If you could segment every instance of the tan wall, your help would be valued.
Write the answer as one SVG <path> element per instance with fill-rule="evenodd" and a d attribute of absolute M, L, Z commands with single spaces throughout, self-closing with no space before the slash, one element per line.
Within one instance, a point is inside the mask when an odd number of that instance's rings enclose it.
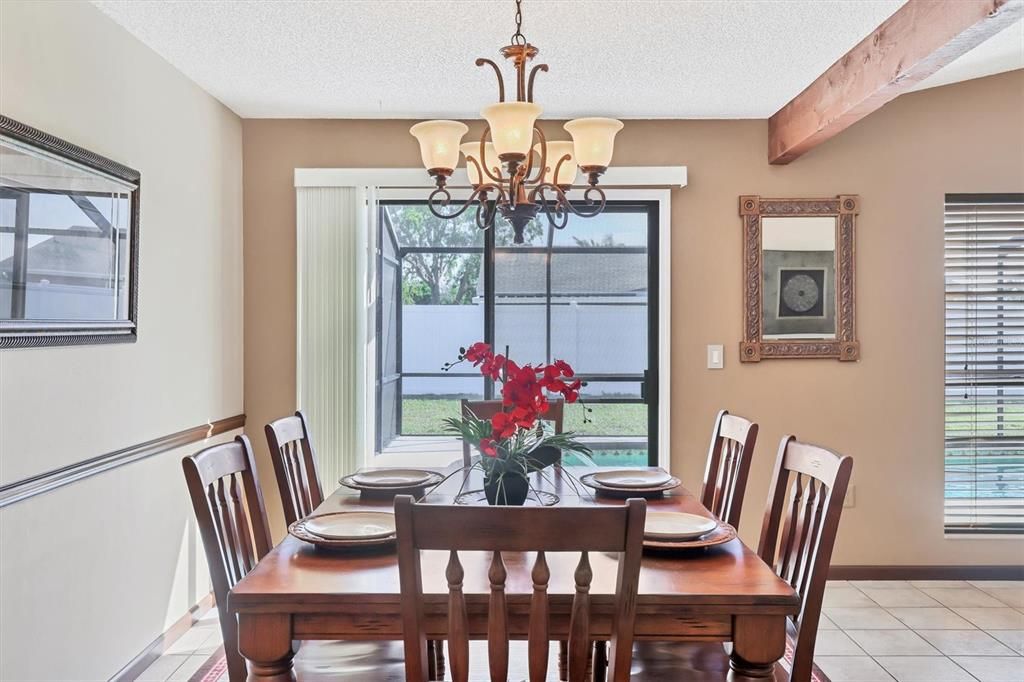
<path fill-rule="evenodd" d="M 142 171 L 139 341 L 133 344 L 0 351 L 0 484 L 242 412 L 241 124 L 239 118 L 86 2 L 0 1 L 0 109 L 4 114 Z M 199 444 L 128 465 L 0 509 L 0 680 L 97 680 L 113 675 L 209 591 L 209 581 L 180 466 L 181 457 L 198 448 Z"/>
<path fill-rule="evenodd" d="M 723 407 L 761 422 L 761 437 L 750 480 L 741 532 L 748 541 L 756 538 L 777 442 L 787 431 L 855 457 L 856 507 L 845 510 L 835 564 L 997 564 L 1024 560 L 1021 543 L 1005 540 L 945 540 L 942 527 L 943 453 L 943 201 L 945 193 L 1024 191 L 1024 70 L 904 96 L 789 166 L 769 166 L 766 121 L 628 121 L 616 142 L 616 165 L 687 165 L 690 186 L 672 193 L 672 468 L 691 486 L 698 487 L 714 412 Z M 245 197 L 245 400 L 252 438 L 260 442 L 260 424 L 294 410 L 295 206 L 292 170 L 297 167 L 418 167 L 421 161 L 407 121 L 247 120 L 243 121 Z M 736 199 L 741 193 L 768 196 L 831 196 L 841 193 L 860 194 L 863 206 L 858 226 L 858 321 L 863 360 L 853 365 L 831 361 L 771 361 L 740 366 L 737 349 L 741 334 L 741 231 Z M 705 344 L 724 343 L 728 352 L 725 370 L 705 370 Z M 264 445 L 260 447 L 265 482 L 269 471 Z M 280 530 L 280 509 L 270 505 Z"/>

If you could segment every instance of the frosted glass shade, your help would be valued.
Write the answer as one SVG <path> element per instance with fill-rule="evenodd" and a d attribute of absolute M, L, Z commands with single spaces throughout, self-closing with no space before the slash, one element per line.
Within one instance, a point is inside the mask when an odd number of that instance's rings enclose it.
<path fill-rule="evenodd" d="M 478 140 L 477 142 L 470 142 L 460 145 L 460 149 L 463 155 L 467 157 L 466 168 L 470 183 L 475 186 L 476 185 L 483 184 L 491 181 L 490 177 L 485 172 L 482 179 L 476 165 L 467 160 L 470 156 L 477 160 L 480 165 L 490 169 L 493 174 L 498 167 L 498 174 L 500 178 L 500 163 L 493 143 L 485 143 L 484 159 L 480 160 L 480 144 Z"/>
<path fill-rule="evenodd" d="M 612 159 L 615 135 L 624 127 L 622 121 L 606 118 L 583 118 L 569 121 L 563 127 L 573 138 L 576 162 L 581 167 L 595 166 L 608 167 Z"/>
<path fill-rule="evenodd" d="M 536 120 L 542 111 L 541 107 L 533 103 L 525 102 L 504 102 L 485 107 L 480 113 L 487 121 L 490 128 L 490 135 L 498 155 L 511 154 L 518 154 L 524 157 L 530 152 L 533 139 L 533 130 Z"/>
<path fill-rule="evenodd" d="M 459 160 L 459 143 L 469 128 L 461 122 L 447 120 L 435 120 L 418 123 L 410 128 L 410 133 L 419 140 L 422 162 L 427 170 L 440 168 L 452 170 L 456 168 Z"/>
<path fill-rule="evenodd" d="M 577 166 L 574 156 L 574 143 L 570 141 L 553 141 L 547 143 L 547 152 L 546 163 L 547 169 L 544 174 L 543 182 L 558 185 L 574 185 L 577 173 Z M 536 144 L 533 150 L 541 157 L 541 144 Z M 567 154 L 570 158 L 559 165 L 559 161 Z M 556 168 L 559 174 L 555 177 Z"/>

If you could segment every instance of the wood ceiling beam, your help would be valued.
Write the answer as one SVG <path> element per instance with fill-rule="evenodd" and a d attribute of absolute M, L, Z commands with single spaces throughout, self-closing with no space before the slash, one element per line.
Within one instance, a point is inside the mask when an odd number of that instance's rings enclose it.
<path fill-rule="evenodd" d="M 773 164 L 786 164 L 847 128 L 1024 16 L 1024 0 L 910 0 L 769 119 L 769 161 Z"/>

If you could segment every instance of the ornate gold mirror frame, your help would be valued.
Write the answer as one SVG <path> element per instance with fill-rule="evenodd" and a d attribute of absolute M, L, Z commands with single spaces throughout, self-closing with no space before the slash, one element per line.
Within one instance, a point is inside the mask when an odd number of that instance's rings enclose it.
<path fill-rule="evenodd" d="M 764 359 L 787 358 L 833 358 L 842 361 L 855 361 L 859 359 L 859 342 L 856 335 L 855 312 L 855 223 L 859 208 L 859 197 L 855 195 L 841 195 L 835 198 L 813 199 L 786 199 L 740 196 L 739 211 L 743 221 L 743 285 L 744 309 L 743 340 L 740 344 L 740 358 L 742 362 L 758 362 Z M 764 338 L 763 245 L 763 218 L 792 218 L 797 217 L 835 217 L 834 294 L 830 296 L 835 306 L 834 333 L 818 338 Z"/>

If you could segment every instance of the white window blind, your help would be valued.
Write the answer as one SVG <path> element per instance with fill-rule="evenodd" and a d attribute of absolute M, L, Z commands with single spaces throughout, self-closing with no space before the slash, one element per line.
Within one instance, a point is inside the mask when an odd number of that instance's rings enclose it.
<path fill-rule="evenodd" d="M 946 195 L 945 216 L 945 525 L 947 534 L 967 533 L 982 534 L 1024 533 L 1024 194 Z"/>

